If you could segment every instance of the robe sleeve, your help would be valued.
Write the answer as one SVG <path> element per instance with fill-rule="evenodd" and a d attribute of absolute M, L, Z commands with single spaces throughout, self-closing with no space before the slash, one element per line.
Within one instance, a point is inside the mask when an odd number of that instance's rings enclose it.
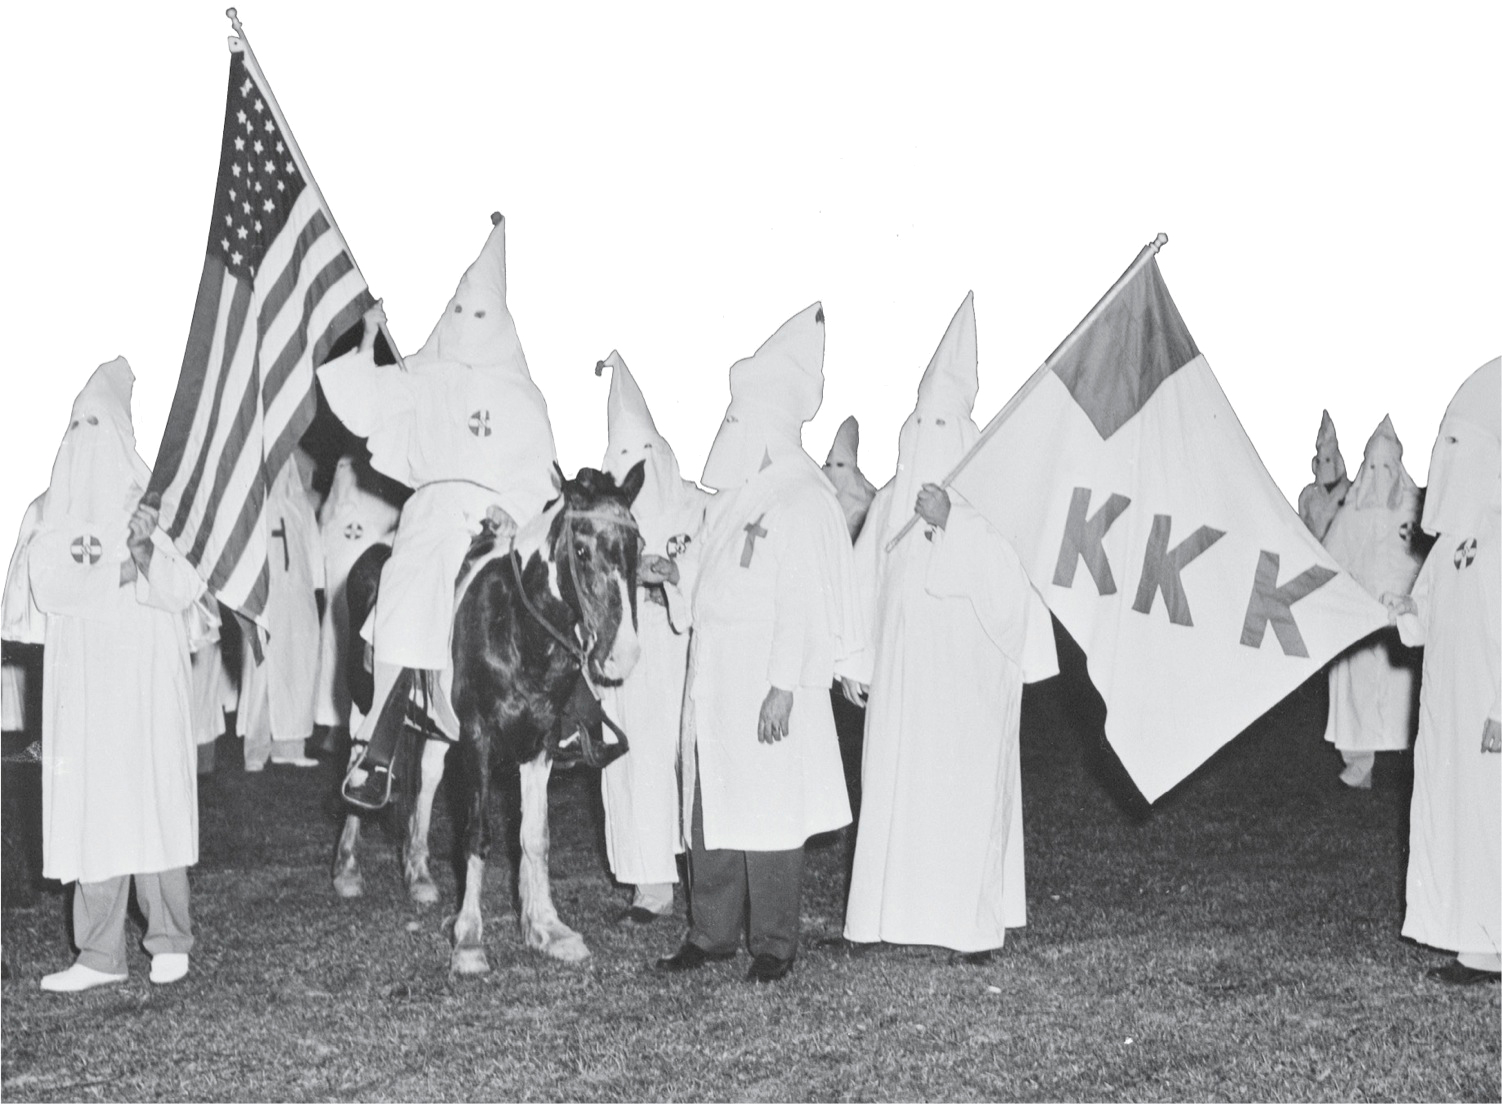
<path fill-rule="evenodd" d="M 1034 682 L 1058 674 L 1050 614 L 1027 576 L 1013 547 L 977 511 L 951 490 L 951 510 L 945 529 L 935 529 L 932 537 L 934 548 L 925 580 L 925 588 L 934 597 L 962 597 L 968 599 L 986 635 L 1000 651 L 1023 670 L 1024 682 Z"/>
<path fill-rule="evenodd" d="M 120 584 L 120 575 L 124 544 L 123 539 L 113 556 L 105 555 L 92 563 L 75 561 L 71 551 L 73 540 L 70 531 L 54 528 L 40 531 L 30 544 L 28 571 L 33 598 L 38 608 L 45 614 L 96 620 L 111 620 Z"/>
<path fill-rule="evenodd" d="M 152 535 L 154 548 L 148 572 L 144 575 L 138 574 L 135 581 L 135 597 L 143 605 L 170 613 L 185 613 L 201 596 L 205 588 L 202 579 L 161 530 L 157 528 Z"/>
<path fill-rule="evenodd" d="M 317 371 L 317 377 L 330 407 L 342 423 L 355 435 L 366 438 L 373 468 L 410 487 L 412 481 L 408 457 L 412 419 L 416 412 L 419 384 L 414 375 L 397 365 L 377 365 L 372 350 L 355 350 L 327 363 Z"/>
<path fill-rule="evenodd" d="M 46 627 L 45 616 L 34 601 L 29 574 L 30 544 L 38 532 L 44 495 L 33 501 L 26 510 L 6 578 L 3 601 L 3 613 L 0 617 L 0 635 L 3 639 L 20 643 L 44 644 Z"/>
<path fill-rule="evenodd" d="M 1435 555 L 1436 544 L 1427 557 L 1409 593 L 1417 609 L 1417 613 L 1400 615 L 1395 619 L 1400 638 L 1405 645 L 1414 648 L 1425 646 L 1427 638 L 1427 618 L 1429 614 L 1433 572 L 1440 557 Z"/>

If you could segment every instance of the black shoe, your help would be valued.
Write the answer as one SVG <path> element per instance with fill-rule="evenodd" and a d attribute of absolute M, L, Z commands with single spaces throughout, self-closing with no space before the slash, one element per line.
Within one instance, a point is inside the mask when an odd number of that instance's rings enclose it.
<path fill-rule="evenodd" d="M 633 905 L 624 909 L 614 917 L 614 921 L 617 925 L 638 927 L 649 925 L 660 918 L 659 914 L 638 906 Z"/>
<path fill-rule="evenodd" d="M 1462 964 L 1458 957 L 1441 966 L 1431 968 L 1426 971 L 1426 977 L 1432 980 L 1451 985 L 1473 985 L 1499 981 L 1499 972 L 1475 969 Z"/>
<path fill-rule="evenodd" d="M 973 952 L 952 952 L 948 961 L 950 965 L 982 966 L 989 965 L 993 959 L 993 951 L 988 950 Z"/>
<path fill-rule="evenodd" d="M 761 983 L 769 983 L 779 980 L 787 975 L 793 967 L 795 956 L 782 959 L 770 954 L 755 954 L 751 967 L 746 976 L 746 980 Z"/>
<path fill-rule="evenodd" d="M 656 960 L 655 969 L 666 972 L 678 973 L 699 969 L 708 962 L 728 961 L 736 957 L 736 951 L 710 952 L 690 942 L 685 942 L 674 955 Z"/>

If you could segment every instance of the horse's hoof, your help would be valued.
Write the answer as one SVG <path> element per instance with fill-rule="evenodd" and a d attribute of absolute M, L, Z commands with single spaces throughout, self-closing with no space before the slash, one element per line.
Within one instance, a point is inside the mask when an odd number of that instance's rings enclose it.
<path fill-rule="evenodd" d="M 582 937 L 578 933 L 570 931 L 562 937 L 551 940 L 542 948 L 545 954 L 560 961 L 571 963 L 581 962 L 590 957 L 590 952 Z"/>
<path fill-rule="evenodd" d="M 451 973 L 457 975 L 482 975 L 491 971 L 483 946 L 459 946 L 454 948 L 451 957 Z"/>
<path fill-rule="evenodd" d="M 430 906 L 439 902 L 439 891 L 435 883 L 429 878 L 409 882 L 408 887 L 409 896 L 412 902 L 421 906 Z"/>
<path fill-rule="evenodd" d="M 333 879 L 334 890 L 340 898 L 349 899 L 361 897 L 363 893 L 363 876 L 357 871 L 348 871 L 336 874 Z"/>

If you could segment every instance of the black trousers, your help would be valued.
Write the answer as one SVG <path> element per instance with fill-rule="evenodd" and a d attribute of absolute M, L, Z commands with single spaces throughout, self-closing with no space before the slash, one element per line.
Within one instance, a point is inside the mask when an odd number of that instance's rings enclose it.
<path fill-rule="evenodd" d="M 689 892 L 692 918 L 687 940 L 712 953 L 738 950 L 743 933 L 747 934 L 751 954 L 769 954 L 784 960 L 792 958 L 797 949 L 800 922 L 801 886 L 804 857 L 803 847 L 777 851 L 745 851 L 704 847 L 702 796 L 696 781 L 693 806 L 689 863 Z"/>

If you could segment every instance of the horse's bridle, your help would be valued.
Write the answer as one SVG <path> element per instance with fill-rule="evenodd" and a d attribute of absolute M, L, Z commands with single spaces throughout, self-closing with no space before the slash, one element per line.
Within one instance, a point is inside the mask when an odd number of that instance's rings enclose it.
<path fill-rule="evenodd" d="M 576 510 L 565 504 L 562 513 L 562 534 L 566 545 L 568 565 L 573 588 L 579 608 L 572 611 L 578 616 L 580 625 L 585 624 L 579 566 L 574 548 L 574 522 L 581 520 L 601 521 L 621 526 L 639 534 L 639 527 L 629 512 L 623 517 L 616 513 L 599 510 Z M 521 603 L 528 612 L 573 658 L 580 666 L 581 674 L 587 678 L 587 654 L 582 646 L 559 631 L 530 600 L 526 593 L 520 563 L 521 557 L 515 554 L 515 536 L 513 533 L 509 558 Z"/>

